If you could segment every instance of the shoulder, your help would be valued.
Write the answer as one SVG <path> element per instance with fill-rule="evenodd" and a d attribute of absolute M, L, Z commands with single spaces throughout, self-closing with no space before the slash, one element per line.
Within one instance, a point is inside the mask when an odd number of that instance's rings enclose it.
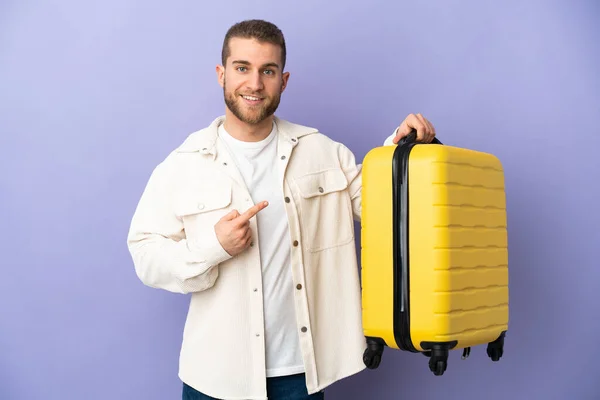
<path fill-rule="evenodd" d="M 187 133 L 180 142 L 170 149 L 161 161 L 155 166 L 154 173 L 163 176 L 170 176 L 180 174 L 187 164 L 195 160 L 198 153 L 210 153 L 215 145 L 217 134 L 217 128 L 220 118 L 216 118 L 210 125 L 195 131 Z"/>
<path fill-rule="evenodd" d="M 335 141 L 326 134 L 319 130 L 318 128 L 293 122 L 276 117 L 276 123 L 280 132 L 285 135 L 298 140 L 299 144 L 315 146 L 325 146 L 331 149 L 343 144 Z"/>
<path fill-rule="evenodd" d="M 298 139 L 314 135 L 319 134 L 319 130 L 317 128 L 293 122 L 276 116 L 275 119 L 275 123 L 279 132 L 284 135 L 294 138 Z"/>
<path fill-rule="evenodd" d="M 330 169 L 336 166 L 345 169 L 355 165 L 355 157 L 353 152 L 344 144 L 333 139 L 325 133 L 320 131 L 319 129 L 282 120 L 278 120 L 278 126 L 283 127 L 284 134 L 288 134 L 297 140 L 297 144 L 294 150 L 301 160 L 303 165 L 313 165 L 321 167 L 328 165 Z"/>

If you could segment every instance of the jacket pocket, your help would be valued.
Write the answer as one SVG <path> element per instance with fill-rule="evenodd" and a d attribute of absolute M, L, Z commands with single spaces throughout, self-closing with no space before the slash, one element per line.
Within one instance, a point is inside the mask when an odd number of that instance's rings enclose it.
<path fill-rule="evenodd" d="M 232 202 L 232 187 L 230 182 L 219 182 L 218 184 L 210 185 L 191 185 L 181 190 L 175 195 L 174 206 L 174 211 L 177 217 L 183 221 L 185 233 L 188 240 L 198 241 L 201 246 L 202 239 L 213 233 L 215 224 L 226 214 L 230 211 L 230 206 Z"/>
<path fill-rule="evenodd" d="M 346 244 L 354 239 L 354 229 L 350 198 L 347 191 L 348 183 L 345 175 L 341 169 L 333 168 L 301 176 L 294 179 L 299 194 L 300 226 L 305 248 L 310 251 L 314 252 Z"/>

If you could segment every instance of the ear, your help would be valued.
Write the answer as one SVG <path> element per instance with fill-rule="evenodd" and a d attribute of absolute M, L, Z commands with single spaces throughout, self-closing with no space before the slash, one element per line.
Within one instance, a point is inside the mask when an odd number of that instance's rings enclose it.
<path fill-rule="evenodd" d="M 225 69 L 223 66 L 219 65 L 217 65 L 216 68 L 216 72 L 219 85 L 223 88 L 224 86 Z"/>
<path fill-rule="evenodd" d="M 290 76 L 290 73 L 288 72 L 286 72 L 282 74 L 282 85 L 281 92 L 283 92 L 287 86 L 288 81 Z"/>

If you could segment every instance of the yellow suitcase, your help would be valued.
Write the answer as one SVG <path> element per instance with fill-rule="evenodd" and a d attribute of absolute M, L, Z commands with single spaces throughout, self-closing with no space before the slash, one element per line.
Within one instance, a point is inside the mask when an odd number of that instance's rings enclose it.
<path fill-rule="evenodd" d="M 416 143 L 414 131 L 397 145 L 374 148 L 366 156 L 363 163 L 361 243 L 363 326 L 368 345 L 363 357 L 366 367 L 378 368 L 384 347 L 424 354 L 429 357 L 429 368 L 436 376 L 445 373 L 450 350 L 463 349 L 463 358 L 468 357 L 472 346 L 487 344 L 487 354 L 494 362 L 502 358 L 505 334 L 508 328 L 508 261 L 504 177 L 502 165 L 494 155 L 467 149 L 444 145 L 437 139 L 431 144 Z"/>

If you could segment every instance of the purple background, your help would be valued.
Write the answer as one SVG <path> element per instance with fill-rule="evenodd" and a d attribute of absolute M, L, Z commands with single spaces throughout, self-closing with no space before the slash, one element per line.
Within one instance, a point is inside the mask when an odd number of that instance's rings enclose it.
<path fill-rule="evenodd" d="M 443 143 L 495 153 L 503 161 L 506 177 L 509 226 L 511 317 L 505 357 L 497 364 L 487 358 L 484 347 L 474 349 L 469 360 L 461 361 L 459 352 L 452 353 L 448 371 L 441 378 L 430 374 L 423 356 L 386 350 L 381 368 L 356 375 L 328 389 L 328 399 L 600 399 L 600 307 L 598 259 L 600 213 L 597 208 L 600 165 L 597 156 L 600 115 L 600 4 L 596 1 L 349 1 L 255 2 L 145 1 L 137 0 L 34 2 L 4 0 L 0 5 L 0 232 L 2 275 L 0 282 L 0 399 L 180 399 L 176 366 L 188 297 L 147 288 L 137 280 L 125 241 L 130 219 L 151 170 L 192 131 L 204 127 L 225 109 L 214 70 L 226 29 L 238 20 L 254 17 L 270 19 L 282 27 L 288 42 L 290 82 L 278 115 L 315 127 L 352 148 L 359 160 L 382 141 L 409 112 L 421 112 L 433 122 Z"/>

